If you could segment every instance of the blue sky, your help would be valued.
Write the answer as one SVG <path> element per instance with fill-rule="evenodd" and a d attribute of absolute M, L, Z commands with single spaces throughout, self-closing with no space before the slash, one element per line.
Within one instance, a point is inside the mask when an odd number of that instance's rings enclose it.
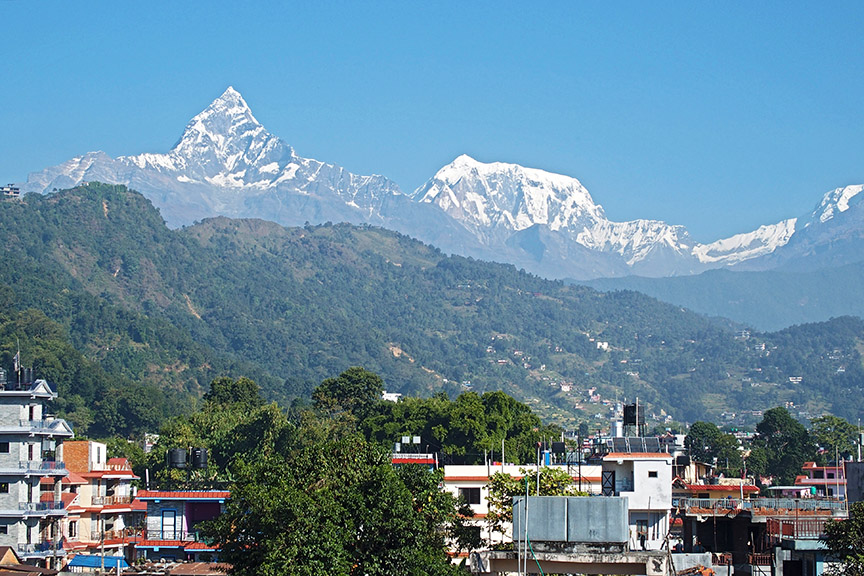
<path fill-rule="evenodd" d="M 28 173 L 95 149 L 114 155 L 167 151 L 178 139 L 187 121 L 231 84 L 242 93 L 260 121 L 304 156 L 339 164 L 354 172 L 385 174 L 409 192 L 462 152 L 484 161 L 514 162 L 575 176 L 583 182 L 611 219 L 655 218 L 686 226 L 697 240 L 708 241 L 809 212 L 828 189 L 864 181 L 862 84 L 864 80 L 864 3 L 716 2 L 340 2 L 295 4 L 279 2 L 115 2 L 0 0 L 3 39 L 0 43 L 0 182 L 23 181 Z"/>

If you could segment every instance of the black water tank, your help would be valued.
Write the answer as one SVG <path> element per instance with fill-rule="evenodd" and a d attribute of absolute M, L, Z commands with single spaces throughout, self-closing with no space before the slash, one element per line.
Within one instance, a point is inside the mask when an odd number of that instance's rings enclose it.
<path fill-rule="evenodd" d="M 197 469 L 205 469 L 207 466 L 207 462 L 208 454 L 206 448 L 191 448 L 191 467 Z"/>
<path fill-rule="evenodd" d="M 180 448 L 175 448 L 173 449 L 169 449 L 167 453 L 167 464 L 169 468 L 185 469 L 187 465 L 187 450 Z"/>

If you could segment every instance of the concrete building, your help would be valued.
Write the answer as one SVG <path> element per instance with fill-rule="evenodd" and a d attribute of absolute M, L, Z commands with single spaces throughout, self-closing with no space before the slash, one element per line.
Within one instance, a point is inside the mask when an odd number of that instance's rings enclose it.
<path fill-rule="evenodd" d="M 7 382 L 4 372 L 0 378 L 0 546 L 11 546 L 23 561 L 34 563 L 51 558 L 63 559 L 63 551 L 59 544 L 59 523 L 66 514 L 61 498 L 61 480 L 67 472 L 62 462 L 54 457 L 59 442 L 74 435 L 71 428 L 64 420 L 48 416 L 46 404 L 57 397 L 56 393 L 45 380 L 33 379 L 31 370 L 21 370 L 21 381 Z M 39 482 L 43 477 L 49 480 L 51 497 L 43 500 Z"/>
<path fill-rule="evenodd" d="M 496 473 L 502 472 L 514 478 L 523 478 L 527 470 L 536 470 L 535 466 L 528 465 L 500 464 L 494 465 L 444 465 L 444 489 L 462 500 L 470 506 L 473 515 L 470 521 L 482 538 L 491 543 L 507 542 L 511 536 L 511 529 L 507 528 L 505 534 L 492 531 L 486 521 L 489 510 L 489 478 Z M 549 467 L 565 470 L 573 478 L 575 486 L 590 494 L 600 494 L 600 475 L 601 467 L 597 465 L 560 465 L 554 464 Z"/>
<path fill-rule="evenodd" d="M 67 477 L 63 479 L 61 498 L 66 505 L 67 517 L 63 523 L 64 544 L 67 550 L 96 554 L 123 555 L 129 559 L 133 557 L 131 545 L 135 543 L 138 535 L 136 515 L 143 521 L 144 506 L 137 510 L 133 507 L 133 492 L 132 481 L 137 479 L 126 458 L 107 458 L 107 448 L 105 443 L 89 441 L 66 441 L 57 452 L 69 471 Z"/>
<path fill-rule="evenodd" d="M 225 511 L 225 503 L 230 497 L 230 491 L 161 491 L 141 490 L 137 496 L 137 500 L 146 503 L 147 508 L 144 535 L 141 541 L 134 544 L 139 556 L 152 561 L 215 561 L 218 557 L 218 549 L 202 539 L 196 528 L 198 523 L 214 519 Z"/>
<path fill-rule="evenodd" d="M 670 526 L 670 512 L 672 505 L 672 455 L 663 453 L 614 452 L 604 455 L 602 462 L 602 491 L 604 495 L 625 497 L 628 502 L 630 533 L 630 550 L 659 550 L 663 545 Z"/>

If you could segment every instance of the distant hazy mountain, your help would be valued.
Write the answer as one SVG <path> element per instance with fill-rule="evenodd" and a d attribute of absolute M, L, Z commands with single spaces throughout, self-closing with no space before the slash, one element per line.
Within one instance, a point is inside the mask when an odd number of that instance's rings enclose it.
<path fill-rule="evenodd" d="M 168 224 L 176 227 L 214 216 L 255 217 L 287 225 L 333 221 L 381 226 L 405 233 L 448 252 L 508 263 L 546 277 L 582 279 L 636 275 L 651 277 L 692 275 L 712 268 L 733 267 L 761 270 L 806 261 L 808 267 L 854 262 L 859 231 L 857 196 L 862 187 L 844 188 L 829 194 L 817 214 L 761 227 L 755 231 L 706 244 L 694 243 L 685 228 L 654 220 L 610 221 L 578 179 L 512 164 L 482 163 L 463 155 L 444 167 L 409 197 L 392 181 L 380 175 L 355 175 L 336 165 L 298 156 L 289 144 L 267 131 L 255 118 L 239 92 L 230 88 L 189 122 L 178 143 L 166 154 L 152 153 L 112 158 L 102 152 L 91 152 L 29 176 L 23 191 L 48 192 L 90 181 L 124 184 L 142 192 L 159 210 Z"/>
<path fill-rule="evenodd" d="M 789 234 L 788 241 L 767 255 L 742 261 L 726 270 L 716 270 L 688 277 L 668 278 L 650 278 L 638 277 L 598 279 L 587 283 L 602 290 L 631 289 L 707 314 L 721 316 L 749 324 L 759 329 L 770 330 L 846 315 L 864 316 L 864 206 L 861 202 L 864 186 L 858 185 L 835 189 L 827 193 L 810 214 L 786 222 L 785 228 L 766 230 L 766 234 Z"/>

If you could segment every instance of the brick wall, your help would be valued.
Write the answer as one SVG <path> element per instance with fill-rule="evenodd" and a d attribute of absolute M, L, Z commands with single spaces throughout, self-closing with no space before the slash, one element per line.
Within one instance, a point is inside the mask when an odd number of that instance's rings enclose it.
<path fill-rule="evenodd" d="M 62 458 L 65 463 L 67 469 L 80 474 L 89 472 L 89 441 L 65 441 L 62 445 Z"/>

